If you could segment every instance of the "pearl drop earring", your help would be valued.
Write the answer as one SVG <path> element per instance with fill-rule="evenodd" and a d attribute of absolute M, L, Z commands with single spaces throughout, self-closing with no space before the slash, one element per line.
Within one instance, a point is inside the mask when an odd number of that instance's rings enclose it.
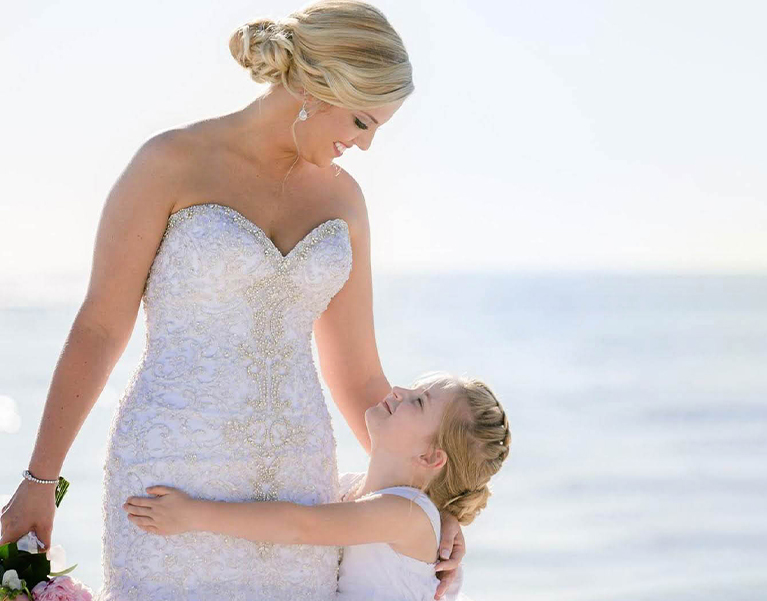
<path fill-rule="evenodd" d="M 305 108 L 306 104 L 306 100 L 304 100 L 304 104 L 299 112 L 298 117 L 300 120 L 304 121 L 306 120 L 308 116 L 307 112 Z"/>

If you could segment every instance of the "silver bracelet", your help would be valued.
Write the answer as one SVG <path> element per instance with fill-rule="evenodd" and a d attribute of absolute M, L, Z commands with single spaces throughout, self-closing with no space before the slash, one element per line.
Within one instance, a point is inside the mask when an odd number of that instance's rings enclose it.
<path fill-rule="evenodd" d="M 59 480 L 58 479 L 52 480 L 47 480 L 39 479 L 35 477 L 31 474 L 29 470 L 24 470 L 22 474 L 25 479 L 41 484 L 58 484 Z"/>

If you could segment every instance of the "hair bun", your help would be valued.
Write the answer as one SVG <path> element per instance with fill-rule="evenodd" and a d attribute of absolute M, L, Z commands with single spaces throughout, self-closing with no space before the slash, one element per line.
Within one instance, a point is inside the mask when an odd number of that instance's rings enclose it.
<path fill-rule="evenodd" d="M 491 494 L 489 487 L 485 485 L 478 489 L 465 491 L 456 496 L 445 503 L 445 508 L 450 514 L 454 515 L 461 524 L 466 525 L 470 523 L 482 509 L 484 509 Z"/>
<path fill-rule="evenodd" d="M 402 40 L 382 11 L 364 0 L 313 0 L 283 17 L 257 17 L 233 31 L 229 39 L 230 52 L 237 62 L 248 71 L 253 81 L 280 85 L 298 102 L 303 94 L 309 94 L 319 102 L 349 109 L 371 108 L 403 100 L 413 92 L 412 67 Z"/>
<path fill-rule="evenodd" d="M 241 66 L 251 71 L 251 78 L 260 83 L 275 83 L 281 81 L 283 74 L 290 70 L 293 49 L 292 36 L 287 28 L 271 18 L 261 18 L 246 24 L 239 28 L 231 37 L 229 43 L 230 52 Z"/>

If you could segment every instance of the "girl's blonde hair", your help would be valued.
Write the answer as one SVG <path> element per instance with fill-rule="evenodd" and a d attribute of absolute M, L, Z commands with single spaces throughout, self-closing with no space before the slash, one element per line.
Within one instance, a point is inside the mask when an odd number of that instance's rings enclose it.
<path fill-rule="evenodd" d="M 491 477 L 498 472 L 509 453 L 511 437 L 507 416 L 499 401 L 488 385 L 476 378 L 452 375 L 446 372 L 431 372 L 418 377 L 412 387 L 435 385 L 453 394 L 453 399 L 445 409 L 440 426 L 432 443 L 436 448 L 444 450 L 447 456 L 447 463 L 427 485 L 424 490 L 439 509 L 454 515 L 462 525 L 468 525 L 486 505 L 491 493 L 488 483 Z"/>
<path fill-rule="evenodd" d="M 369 4 L 356 0 L 321 0 L 304 6 L 283 19 L 259 18 L 243 26 L 230 37 L 229 46 L 231 53 L 238 63 L 250 71 L 251 77 L 255 82 L 281 84 L 298 100 L 303 90 L 326 103 L 350 109 L 371 108 L 401 100 L 413 92 L 412 69 L 402 40 L 379 9 Z"/>

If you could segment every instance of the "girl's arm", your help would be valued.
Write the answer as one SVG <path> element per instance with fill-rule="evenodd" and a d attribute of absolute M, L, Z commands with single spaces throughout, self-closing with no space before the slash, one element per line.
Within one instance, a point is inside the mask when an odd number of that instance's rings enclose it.
<path fill-rule="evenodd" d="M 208 531 L 256 541 L 284 544 L 302 544 L 340 546 L 379 542 L 384 543 L 401 544 L 423 535 L 425 525 L 431 530 L 429 518 L 421 508 L 407 499 L 392 495 L 375 495 L 352 502 L 308 505 L 280 501 L 260 502 L 232 502 L 197 500 L 176 489 L 155 485 L 145 490 L 156 497 L 130 497 L 123 506 L 132 522 L 145 531 L 162 535 L 171 535 L 191 531 Z"/>

